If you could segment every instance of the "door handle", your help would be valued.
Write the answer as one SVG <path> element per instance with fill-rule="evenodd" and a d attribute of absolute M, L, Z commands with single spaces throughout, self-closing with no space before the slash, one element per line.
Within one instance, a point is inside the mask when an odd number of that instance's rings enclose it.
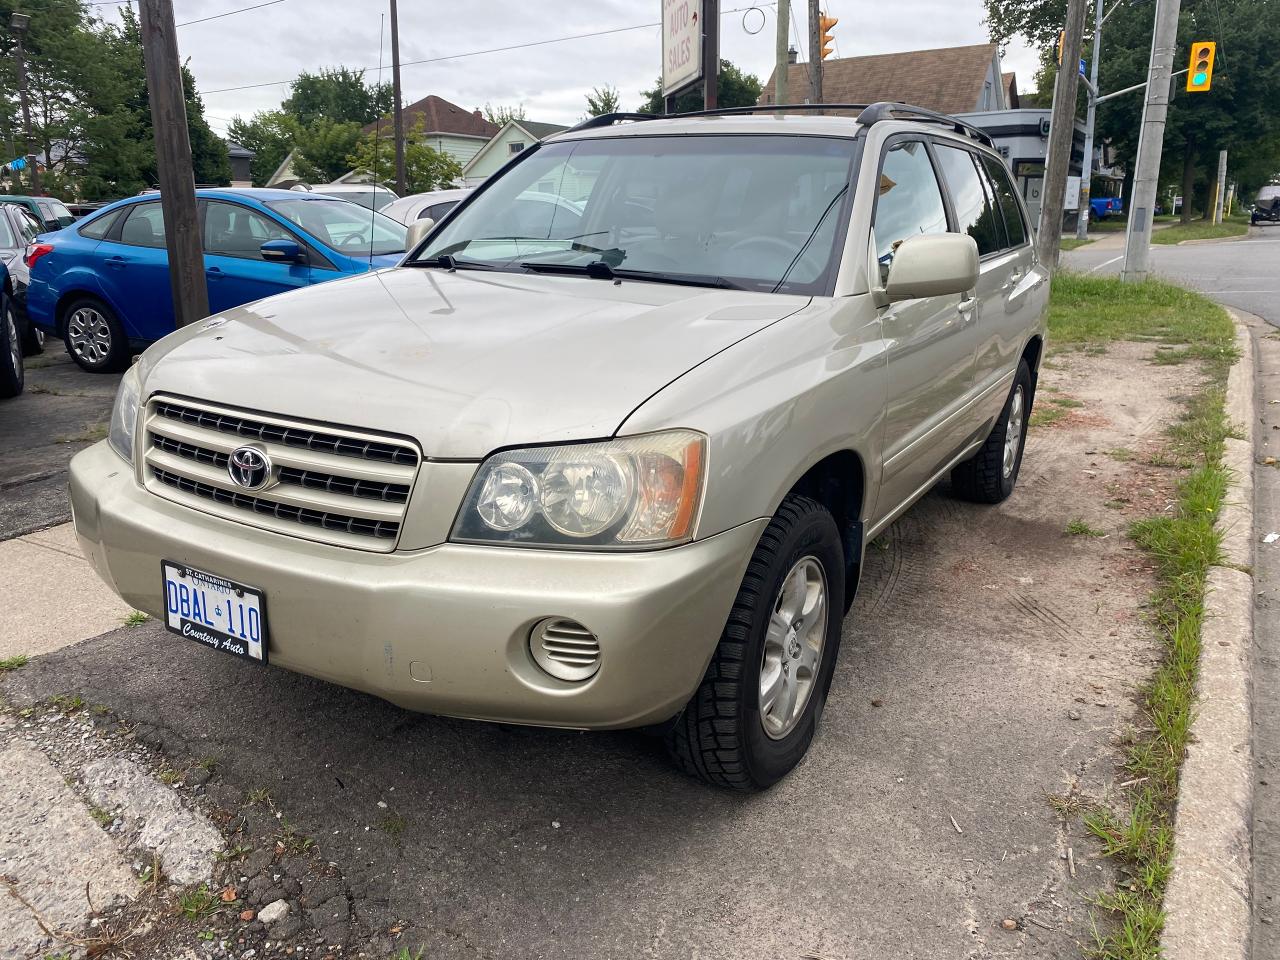
<path fill-rule="evenodd" d="M 214 267 L 206 269 L 206 275 L 209 280 L 216 280 L 221 279 L 224 275 L 220 268 Z"/>
<path fill-rule="evenodd" d="M 126 258 L 119 256 L 113 256 L 107 259 L 106 264 L 108 266 L 117 269 L 123 268 L 127 262 Z"/>

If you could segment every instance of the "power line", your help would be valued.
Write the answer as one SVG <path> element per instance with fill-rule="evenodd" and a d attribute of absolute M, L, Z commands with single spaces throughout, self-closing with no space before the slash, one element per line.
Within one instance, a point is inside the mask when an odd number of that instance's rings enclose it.
<path fill-rule="evenodd" d="M 443 62 L 475 56 L 516 50 L 577 40 L 593 38 L 661 26 L 659 21 L 548 39 L 416 60 L 402 62 L 401 67 Z M 273 86 L 292 84 L 294 79 L 278 81 L 264 82 L 201 91 L 202 95 L 207 95 Z M 776 5 L 772 3 L 758 3 L 750 6 L 721 11 L 721 16 L 745 12 L 753 8 Z M 361 76 L 377 68 L 372 67 L 365 67 L 358 70 Z"/>
<path fill-rule="evenodd" d="M 284 0 L 268 0 L 259 4 L 232 10 L 198 19 L 177 23 L 176 26 L 181 27 L 202 23 L 254 10 L 284 2 Z"/>

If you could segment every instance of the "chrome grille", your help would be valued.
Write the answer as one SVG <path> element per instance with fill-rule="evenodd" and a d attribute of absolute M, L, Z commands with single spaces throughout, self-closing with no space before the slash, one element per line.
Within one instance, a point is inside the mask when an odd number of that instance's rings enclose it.
<path fill-rule="evenodd" d="M 321 541 L 381 551 L 394 550 L 419 462 L 419 452 L 410 442 L 343 429 L 324 428 L 182 400 L 161 397 L 150 402 L 145 423 L 144 483 L 156 494 L 205 511 L 279 532 Z M 253 490 L 238 486 L 227 471 L 231 452 L 247 444 L 259 448 L 273 463 L 267 486 Z"/>

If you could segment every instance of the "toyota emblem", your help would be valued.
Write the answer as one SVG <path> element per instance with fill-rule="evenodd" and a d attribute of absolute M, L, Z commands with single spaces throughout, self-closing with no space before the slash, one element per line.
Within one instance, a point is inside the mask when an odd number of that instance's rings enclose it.
<path fill-rule="evenodd" d="M 242 446 L 233 451 L 229 457 L 228 472 L 232 480 L 239 486 L 249 490 L 259 490 L 266 486 L 271 479 L 272 471 L 271 461 L 263 449 L 253 446 Z"/>

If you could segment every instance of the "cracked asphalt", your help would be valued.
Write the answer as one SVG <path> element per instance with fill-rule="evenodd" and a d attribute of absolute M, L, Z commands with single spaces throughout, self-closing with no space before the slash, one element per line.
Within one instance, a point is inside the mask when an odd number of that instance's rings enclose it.
<path fill-rule="evenodd" d="M 1145 364 L 1150 346 L 1118 343 L 1104 355 L 1055 355 L 1041 385 L 1082 402 L 1054 425 L 1032 430 L 1018 493 L 998 509 L 960 504 L 942 486 L 870 548 L 861 594 L 844 627 L 843 648 L 822 728 L 807 761 L 776 789 L 753 798 L 719 793 L 669 769 L 659 743 L 640 733 L 565 733 L 415 715 L 360 693 L 212 653 L 150 624 L 111 632 L 43 656 L 0 682 L 0 692 L 18 704 L 68 691 L 111 708 L 158 749 L 180 761 L 217 757 L 212 786 L 224 797 L 267 789 L 278 808 L 344 873 L 352 893 L 352 941 L 377 958 L 405 946 L 434 958 L 824 957 L 1077 958 L 1091 934 L 1088 901 L 1113 875 L 1074 812 L 1085 799 L 1105 800 L 1118 776 L 1116 740 L 1136 718 L 1135 693 L 1154 666 L 1159 647 L 1139 612 L 1154 583 L 1147 561 L 1122 534 L 1130 520 L 1167 504 L 1172 474 L 1138 459 L 1112 459 L 1106 449 L 1154 450 L 1185 386 L 1186 369 Z M 1070 538 L 1063 528 L 1078 517 L 1106 535 Z"/>

